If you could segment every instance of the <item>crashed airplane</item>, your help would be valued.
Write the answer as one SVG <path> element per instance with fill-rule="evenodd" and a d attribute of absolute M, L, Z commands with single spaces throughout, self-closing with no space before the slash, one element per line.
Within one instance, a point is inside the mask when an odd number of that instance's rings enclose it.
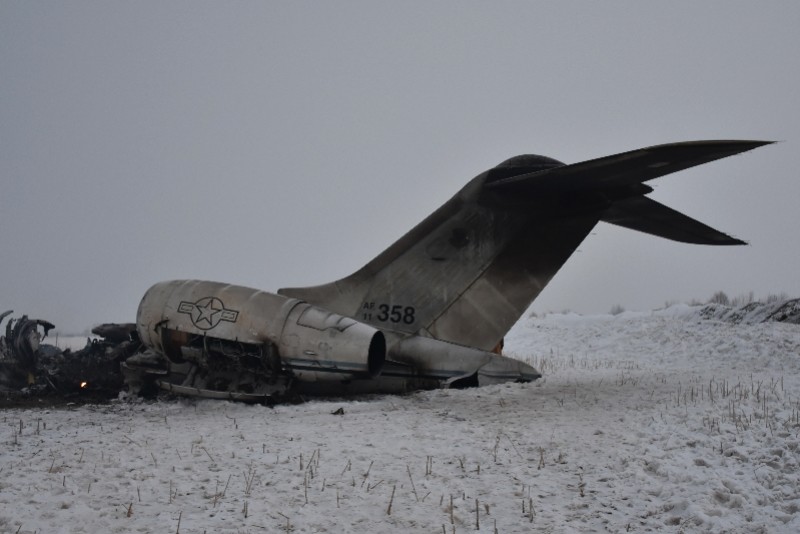
<path fill-rule="evenodd" d="M 143 348 L 122 362 L 122 372 L 132 392 L 165 390 L 180 395 L 262 402 L 290 394 L 334 395 L 375 392 L 401 392 L 423 388 L 476 386 L 509 381 L 532 381 L 541 375 L 534 367 L 501 355 L 502 339 L 599 220 L 680 242 L 710 245 L 738 245 L 744 243 L 648 198 L 649 180 L 769 144 L 763 141 L 724 140 L 683 142 L 655 146 L 573 164 L 535 155 L 515 156 L 470 180 L 456 195 L 356 273 L 338 281 L 315 287 L 281 289 L 276 294 L 218 282 L 187 280 L 164 281 L 151 287 L 141 299 L 132 336 Z"/>

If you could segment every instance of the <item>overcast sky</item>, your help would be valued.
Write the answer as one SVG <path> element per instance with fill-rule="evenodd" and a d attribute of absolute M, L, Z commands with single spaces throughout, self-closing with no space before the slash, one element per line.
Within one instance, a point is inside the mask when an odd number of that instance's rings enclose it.
<path fill-rule="evenodd" d="M 314 285 L 340 278 L 362 266 L 446 200 L 471 178 L 512 155 L 537 152 L 569 163 L 665 142 L 723 138 L 781 140 L 773 145 L 656 180 L 653 198 L 751 244 L 745 247 L 703 247 L 676 243 L 600 223 L 533 305 L 535 311 L 607 312 L 616 303 L 628 309 L 652 309 L 669 300 L 705 299 L 718 289 L 732 296 L 747 292 L 800 294 L 798 216 L 800 197 L 800 2 L 373 2 L 4 2 L 0 10 L 0 307 L 53 321 L 62 332 L 77 332 L 97 323 L 133 321 L 140 298 L 151 283 L 174 278 L 203 278 L 274 290 L 286 286 Z"/>

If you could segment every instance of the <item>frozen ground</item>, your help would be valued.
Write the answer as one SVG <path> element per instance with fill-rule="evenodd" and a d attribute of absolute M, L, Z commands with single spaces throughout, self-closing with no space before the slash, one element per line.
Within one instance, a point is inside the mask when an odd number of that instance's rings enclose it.
<path fill-rule="evenodd" d="M 681 306 L 658 312 L 585 317 L 561 314 L 521 321 L 507 338 L 507 351 L 538 366 L 545 376 L 537 383 L 346 400 L 328 400 L 269 408 L 211 401 L 191 402 L 125 403 L 57 409 L 11 409 L 0 412 L 0 532 L 179 532 L 183 533 L 330 532 L 623 532 L 800 532 L 800 326 L 783 324 L 735 324 L 700 318 L 698 310 Z"/>

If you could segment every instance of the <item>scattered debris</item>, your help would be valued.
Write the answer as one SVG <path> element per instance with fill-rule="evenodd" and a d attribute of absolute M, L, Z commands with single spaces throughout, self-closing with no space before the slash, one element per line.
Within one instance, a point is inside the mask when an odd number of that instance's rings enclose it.
<path fill-rule="evenodd" d="M 99 399 L 117 397 L 124 385 L 120 364 L 139 350 L 141 346 L 133 324 L 102 324 L 91 331 L 103 339 L 88 339 L 85 347 L 77 352 L 70 349 L 62 350 L 43 341 L 54 327 L 52 323 L 39 319 L 31 319 L 24 315 L 18 319 L 9 319 L 5 329 L 5 335 L 0 336 L 0 390 L 7 399 L 17 398 L 55 396 L 63 398 L 71 398 L 81 396 Z M 0 323 L 13 312 L 8 311 L 0 314 Z"/>
<path fill-rule="evenodd" d="M 22 318 L 15 320 L 10 318 L 6 326 L 6 335 L 0 338 L 0 349 L 11 352 L 15 356 L 19 370 L 32 372 L 36 365 L 36 360 L 40 342 L 55 325 L 39 319 L 29 319 L 26 314 Z M 9 310 L 0 315 L 0 322 L 14 311 Z M 39 326 L 45 331 L 42 335 L 39 331 Z"/>

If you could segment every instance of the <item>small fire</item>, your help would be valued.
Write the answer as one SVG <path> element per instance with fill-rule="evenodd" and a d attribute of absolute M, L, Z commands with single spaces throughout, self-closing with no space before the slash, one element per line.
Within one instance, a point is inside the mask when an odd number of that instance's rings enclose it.
<path fill-rule="evenodd" d="M 82 388 L 82 389 L 87 387 L 88 383 L 84 381 L 80 383 L 80 388 Z"/>

